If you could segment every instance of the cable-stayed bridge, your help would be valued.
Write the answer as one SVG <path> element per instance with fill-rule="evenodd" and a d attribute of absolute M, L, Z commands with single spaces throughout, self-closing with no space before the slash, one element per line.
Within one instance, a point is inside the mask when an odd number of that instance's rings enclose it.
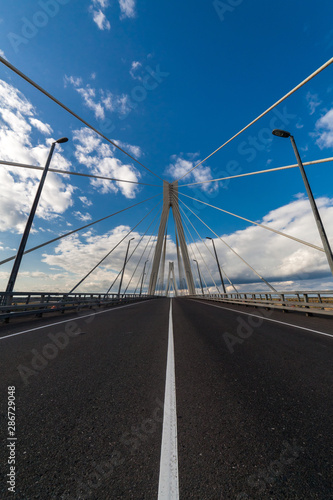
<path fill-rule="evenodd" d="M 332 498 L 332 472 L 330 462 L 333 444 L 329 430 L 333 407 L 331 394 L 332 374 L 331 363 L 333 290 L 283 290 L 249 262 L 199 215 L 191 203 L 202 204 L 217 212 L 222 212 L 325 255 L 328 269 L 333 270 L 331 247 L 303 167 L 333 161 L 328 157 L 302 164 L 293 136 L 277 128 L 274 135 L 291 139 L 298 162 L 271 169 L 186 184 L 186 176 L 215 154 L 331 64 L 330 60 L 207 157 L 173 182 L 167 182 L 1 57 L 0 61 L 156 178 L 159 193 L 29 249 L 28 239 L 38 201 L 38 192 L 18 252 L 0 263 L 14 263 L 6 289 L 1 292 L 2 394 L 10 389 L 10 401 L 15 401 L 17 412 L 2 399 L 2 411 L 10 416 L 7 438 L 10 448 L 2 449 L 5 464 L 12 449 L 17 461 L 9 477 L 15 484 L 18 498 L 170 499 L 279 498 Z M 187 189 L 195 184 L 218 183 L 230 178 L 259 175 L 293 168 L 300 168 L 321 240 L 321 246 L 258 222 L 197 198 Z M 15 285 L 23 256 L 123 213 L 125 221 L 127 212 L 141 205 L 147 205 L 147 213 L 68 290 L 40 292 L 17 291 Z M 124 250 L 123 261 L 108 288 L 97 293 L 81 291 L 86 279 L 110 259 L 122 243 Z M 233 254 L 262 287 L 261 291 L 239 289 L 239 284 L 221 263 L 222 249 Z M 1 165 L 43 170 L 44 181 L 49 170 L 63 176 L 64 171 L 52 167 L 52 152 L 59 140 L 52 144 L 46 168 L 1 160 Z M 131 181 L 76 172 L 65 172 L 70 175 L 100 178 L 120 182 Z M 168 262 L 168 246 L 173 241 L 175 259 Z M 126 273 L 131 260 L 137 262 L 131 275 Z M 2 498 L 8 498 L 8 485 L 4 484 Z"/>

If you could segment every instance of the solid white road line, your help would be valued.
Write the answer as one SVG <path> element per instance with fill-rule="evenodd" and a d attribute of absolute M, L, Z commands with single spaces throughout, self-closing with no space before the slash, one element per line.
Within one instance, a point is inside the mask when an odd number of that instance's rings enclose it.
<path fill-rule="evenodd" d="M 333 338 L 333 335 L 323 332 L 304 327 L 294 324 L 292 324 L 265 317 L 265 316 L 261 315 L 257 315 L 243 311 L 236 310 L 225 307 L 222 307 L 215 304 L 212 304 L 205 302 L 194 300 L 195 302 L 199 303 L 203 303 L 206 305 L 229 311 L 230 311 L 249 316 L 260 318 L 266 321 L 269 321 L 287 326 L 292 327 L 299 329 L 304 330 Z"/>
<path fill-rule="evenodd" d="M 177 437 L 176 391 L 175 380 L 174 345 L 173 338 L 172 300 L 170 299 L 169 324 L 168 347 L 166 376 L 164 410 L 161 451 L 158 500 L 179 500 L 178 462 Z"/>
<path fill-rule="evenodd" d="M 12 334 L 6 336 L 0 337 L 0 341 L 4 339 L 31 332 L 45 328 L 47 328 L 72 321 L 78 321 L 78 320 L 97 315 L 102 314 L 109 312 L 118 310 L 123 308 L 132 306 L 148 302 L 146 301 L 142 302 L 137 302 L 135 303 L 117 307 L 93 313 L 78 317 L 74 317 L 66 320 L 62 320 L 62 321 L 37 327 Z"/>

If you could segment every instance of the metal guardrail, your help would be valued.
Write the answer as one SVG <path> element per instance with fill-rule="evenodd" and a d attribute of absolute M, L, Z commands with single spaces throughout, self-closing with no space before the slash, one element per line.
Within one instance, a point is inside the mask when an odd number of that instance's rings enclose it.
<path fill-rule="evenodd" d="M 263 307 L 269 309 L 274 309 L 281 310 L 285 312 L 292 311 L 302 312 L 308 315 L 318 315 L 333 316 L 333 290 L 327 291 L 290 291 L 274 293 L 270 292 L 244 293 L 212 294 L 203 295 L 187 296 L 187 298 L 200 299 L 257 307 Z"/>
<path fill-rule="evenodd" d="M 43 314 L 59 312 L 64 313 L 70 311 L 77 311 L 86 308 L 92 309 L 97 307 L 119 305 L 154 298 L 159 298 L 141 294 L 121 294 L 119 297 L 118 294 L 81 293 L 63 294 L 65 293 L 28 292 L 0 292 L 0 320 L 7 322 L 14 318 L 34 315 L 41 318 Z"/>

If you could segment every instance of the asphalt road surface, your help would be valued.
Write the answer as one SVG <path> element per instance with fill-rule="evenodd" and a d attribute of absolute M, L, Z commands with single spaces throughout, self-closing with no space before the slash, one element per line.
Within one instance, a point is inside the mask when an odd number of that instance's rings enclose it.
<path fill-rule="evenodd" d="M 159 299 L 111 309 L 36 320 L 0 326 L 1 399 L 1 481 L 0 498 L 27 499 L 158 500 L 289 499 L 333 499 L 332 381 L 333 320 L 180 298 L 171 300 Z M 8 387 L 12 388 L 9 393 L 11 423 L 15 412 L 15 426 L 8 427 Z M 15 492 L 8 491 L 11 479 Z"/>

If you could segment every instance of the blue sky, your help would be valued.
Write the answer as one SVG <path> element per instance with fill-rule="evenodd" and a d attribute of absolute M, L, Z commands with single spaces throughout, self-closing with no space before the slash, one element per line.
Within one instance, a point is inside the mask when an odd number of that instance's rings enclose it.
<path fill-rule="evenodd" d="M 10 62 L 162 178 L 172 181 L 208 155 L 333 56 L 332 2 L 322 1 L 319 7 L 308 1 L 270 3 L 262 1 L 230 0 L 223 2 L 160 2 L 129 0 L 53 0 L 45 1 L 17 0 L 2 6 L 0 51 Z M 58 235 L 160 193 L 161 181 L 96 135 L 4 66 L 0 64 L 1 96 L 1 159 L 43 166 L 51 140 L 66 135 L 71 141 L 57 148 L 52 167 L 137 181 L 157 186 L 121 184 L 49 174 L 28 247 L 34 246 Z M 294 164 L 295 158 L 289 141 L 270 137 L 271 125 L 287 129 L 294 135 L 304 162 L 333 156 L 333 64 L 185 178 L 184 183 Z M 321 246 L 308 204 L 299 171 L 294 169 L 181 189 L 183 193 L 237 214 Z M 265 277 L 276 283 L 277 288 L 331 288 L 333 284 L 323 253 L 251 226 L 243 221 L 183 198 L 192 209 Z M 24 257 L 16 290 L 69 289 L 159 201 L 154 199 L 77 235 Z M 0 166 L 3 187 L 0 224 L 0 260 L 15 254 L 40 174 L 36 172 Z M 314 194 L 318 201 L 329 238 L 333 241 L 332 162 L 306 168 Z M 121 268 L 126 240 L 79 289 L 104 291 Z M 230 278 L 241 287 L 265 289 L 253 274 L 235 259 L 221 242 L 217 241 L 221 264 Z M 149 230 L 129 265 L 125 281 L 129 279 L 151 234 Z M 218 279 L 217 269 L 206 248 L 199 240 L 198 245 L 214 278 Z M 172 220 L 169 226 L 168 260 L 176 260 Z M 135 242 L 140 239 L 155 215 L 154 210 L 137 229 Z M 187 210 L 188 215 L 202 237 L 213 235 Z M 0 269 L 1 288 L 5 288 L 11 266 L 9 262 Z M 209 286 L 213 282 L 195 246 L 194 251 Z M 136 284 L 149 250 L 149 245 L 132 282 Z"/>

